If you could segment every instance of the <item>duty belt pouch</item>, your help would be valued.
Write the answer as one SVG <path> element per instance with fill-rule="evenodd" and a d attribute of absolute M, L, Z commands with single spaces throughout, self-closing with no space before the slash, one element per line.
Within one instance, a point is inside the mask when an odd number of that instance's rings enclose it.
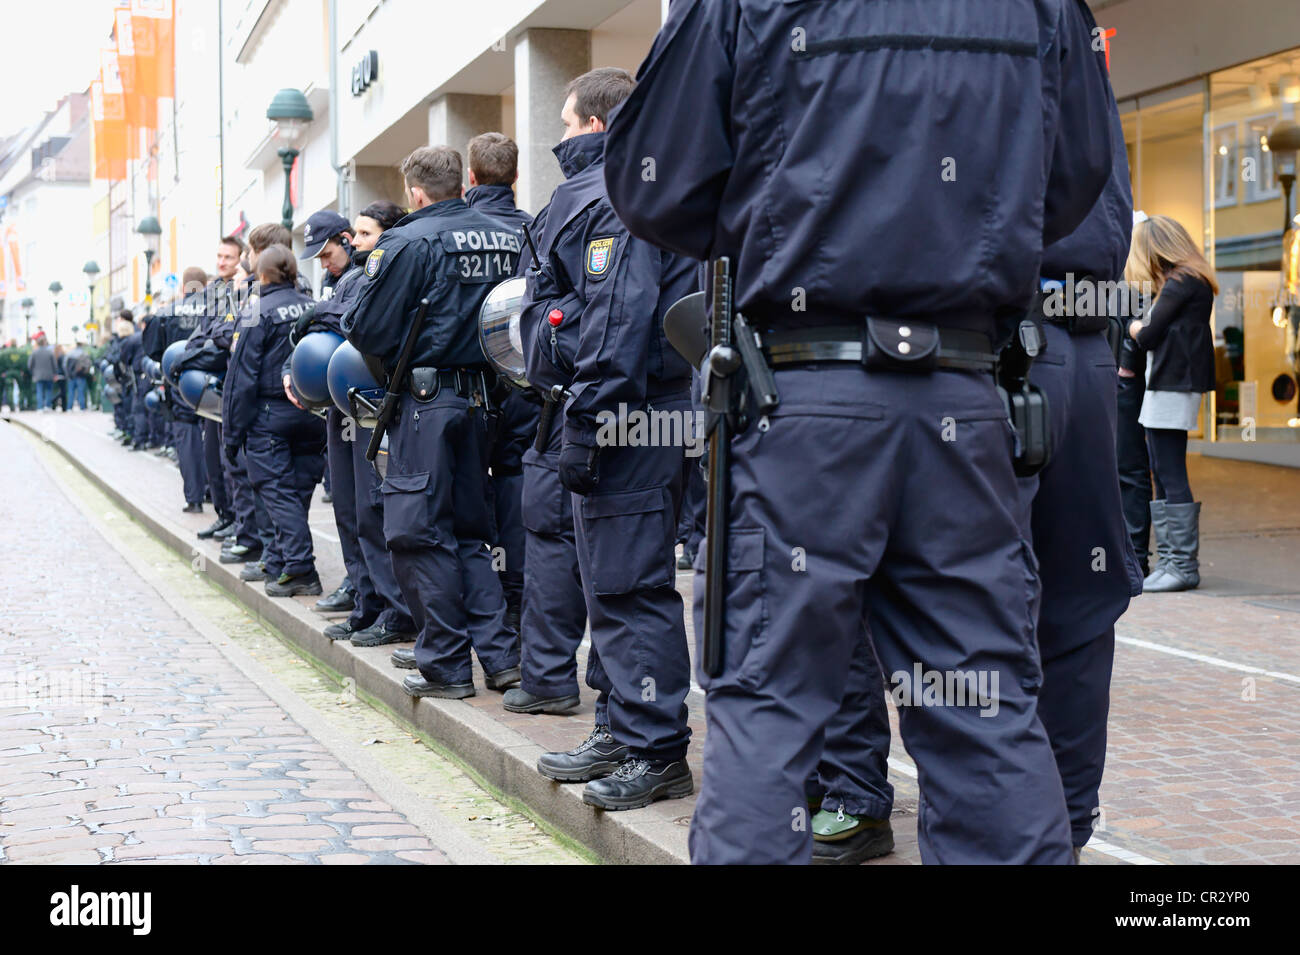
<path fill-rule="evenodd" d="M 866 317 L 862 355 L 863 365 L 870 370 L 927 373 L 938 367 L 940 341 L 938 328 L 930 323 Z"/>
<path fill-rule="evenodd" d="M 1009 391 L 1000 386 L 998 388 L 1008 412 L 1008 417 L 1017 435 L 1017 451 L 1014 461 L 1014 470 L 1018 477 L 1030 477 L 1040 472 L 1050 460 L 1050 418 L 1047 397 L 1039 388 L 1027 384 L 1023 389 Z"/>
<path fill-rule="evenodd" d="M 410 373 L 410 392 L 417 400 L 424 401 L 430 400 L 437 396 L 440 387 L 437 369 L 432 367 L 413 368 Z"/>

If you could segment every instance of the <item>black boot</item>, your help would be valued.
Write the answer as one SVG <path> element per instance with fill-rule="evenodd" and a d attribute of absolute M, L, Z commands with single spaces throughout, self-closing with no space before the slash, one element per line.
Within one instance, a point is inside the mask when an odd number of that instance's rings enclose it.
<path fill-rule="evenodd" d="M 347 620 L 343 622 L 327 626 L 322 633 L 331 641 L 349 640 L 356 634 L 363 631 L 353 628 Z"/>
<path fill-rule="evenodd" d="M 394 650 L 390 657 L 390 661 L 394 667 L 401 669 L 416 669 L 416 663 L 414 653 L 414 648 L 401 647 Z"/>
<path fill-rule="evenodd" d="M 418 673 L 407 676 L 403 682 L 403 688 L 411 697 L 430 697 L 442 699 L 462 699 L 473 697 L 476 693 L 473 683 L 463 684 L 437 684 L 427 680 Z"/>
<path fill-rule="evenodd" d="M 521 679 L 521 670 L 519 666 L 515 666 L 490 674 L 485 673 L 485 684 L 487 689 L 505 691 L 518 685 Z"/>
<path fill-rule="evenodd" d="M 364 629 L 354 632 L 351 638 L 351 643 L 355 646 L 361 647 L 376 646 L 413 641 L 417 635 L 413 633 L 391 630 L 377 622 Z"/>
<path fill-rule="evenodd" d="M 693 777 L 685 760 L 657 761 L 628 757 L 613 774 L 589 782 L 583 793 L 583 802 L 604 810 L 611 811 L 643 808 L 660 799 L 688 797 L 693 791 Z"/>
<path fill-rule="evenodd" d="M 283 572 L 276 581 L 267 580 L 265 591 L 268 596 L 279 597 L 291 597 L 299 595 L 319 595 L 322 591 L 322 586 L 318 575 L 315 569 L 305 573 L 293 576 Z"/>
<path fill-rule="evenodd" d="M 831 824 L 819 826 L 815 817 L 813 829 L 813 846 L 812 863 L 822 865 L 857 865 L 866 861 L 892 852 L 895 843 L 889 818 L 877 819 L 864 816 L 851 816 L 840 811 L 833 818 L 829 812 L 817 814 L 827 818 Z"/>
<path fill-rule="evenodd" d="M 351 611 L 355 608 L 355 593 L 349 579 L 345 578 L 337 589 L 329 595 L 315 602 L 314 609 L 323 613 Z"/>
<path fill-rule="evenodd" d="M 246 563 L 239 575 L 240 579 L 246 581 L 254 581 L 267 580 L 270 576 L 263 561 L 259 560 L 258 561 Z"/>
<path fill-rule="evenodd" d="M 565 752 L 544 753 L 538 760 L 537 767 L 539 773 L 549 778 L 563 782 L 588 782 L 614 772 L 627 757 L 627 747 L 615 741 L 608 725 L 597 724 L 587 739 L 575 749 Z"/>
<path fill-rule="evenodd" d="M 509 712 L 536 714 L 540 713 L 561 714 L 569 712 L 581 703 L 578 695 L 551 697 L 539 697 L 518 687 L 506 691 L 503 700 L 503 706 Z"/>
<path fill-rule="evenodd" d="M 209 539 L 215 537 L 218 532 L 233 526 L 233 519 L 219 515 L 212 525 L 196 533 L 199 539 Z"/>

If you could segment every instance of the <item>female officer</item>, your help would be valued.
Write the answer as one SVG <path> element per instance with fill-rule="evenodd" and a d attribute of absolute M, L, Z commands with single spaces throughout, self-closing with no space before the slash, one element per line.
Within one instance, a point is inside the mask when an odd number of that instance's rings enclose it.
<path fill-rule="evenodd" d="M 299 272 L 292 251 L 280 245 L 272 245 L 260 253 L 256 266 L 260 292 L 256 321 L 242 323 L 235 335 L 225 386 L 230 402 L 224 422 L 227 459 L 233 461 L 240 447 L 245 446 L 249 479 L 268 510 L 273 529 L 273 539 L 264 552 L 268 596 L 318 595 L 323 591 L 315 567 L 308 513 L 312 493 L 323 474 L 324 424 L 316 416 L 292 405 L 283 390 L 281 371 L 292 347 L 289 337 L 295 323 L 312 309 L 312 298 L 295 287 Z"/>

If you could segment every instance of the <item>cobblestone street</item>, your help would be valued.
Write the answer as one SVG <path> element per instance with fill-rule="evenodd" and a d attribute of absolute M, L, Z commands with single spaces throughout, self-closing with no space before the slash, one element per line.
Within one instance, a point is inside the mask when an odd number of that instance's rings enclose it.
<path fill-rule="evenodd" d="M 0 547 L 0 751 L 0 863 L 192 862 L 213 863 L 426 863 L 512 861 L 580 861 L 525 817 L 504 807 L 447 761 L 292 654 L 231 601 L 133 524 L 48 449 L 6 424 L 0 427 L 0 521 L 29 532 L 6 534 Z"/>

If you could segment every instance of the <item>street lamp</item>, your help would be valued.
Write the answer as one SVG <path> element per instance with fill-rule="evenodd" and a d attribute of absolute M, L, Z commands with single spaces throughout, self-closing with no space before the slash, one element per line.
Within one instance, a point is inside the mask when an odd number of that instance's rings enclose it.
<path fill-rule="evenodd" d="M 89 292 L 88 298 L 89 306 L 89 314 L 85 327 L 88 331 L 95 328 L 93 300 L 94 288 L 96 279 L 101 270 L 97 263 L 93 260 L 89 260 L 83 267 L 83 272 L 86 276 Z"/>
<path fill-rule="evenodd" d="M 152 262 L 159 250 L 162 229 L 156 217 L 149 216 L 140 221 L 135 232 L 144 236 L 146 244 L 145 252 L 146 262 L 146 279 L 145 300 L 147 312 L 152 313 L 152 293 L 151 284 Z"/>
<path fill-rule="evenodd" d="M 276 123 L 278 135 L 287 145 L 278 151 L 285 173 L 285 192 L 282 213 L 282 224 L 289 229 L 293 228 L 293 207 L 290 186 L 290 178 L 294 162 L 300 152 L 294 146 L 315 116 L 304 94 L 297 89 L 285 88 L 276 93 L 266 113 L 267 118 Z"/>
<path fill-rule="evenodd" d="M 52 344 L 57 344 L 59 340 L 58 315 L 58 296 L 63 291 L 63 287 L 59 281 L 55 279 L 48 287 L 48 291 L 52 294 L 54 311 L 53 336 Z"/>
<path fill-rule="evenodd" d="M 1273 154 L 1277 178 L 1283 189 L 1284 197 L 1284 235 L 1291 227 L 1291 213 L 1290 200 L 1292 189 L 1297 177 L 1297 152 L 1300 148 L 1300 126 L 1288 120 L 1283 119 L 1272 128 L 1267 135 L 1268 151 Z"/>
<path fill-rule="evenodd" d="M 29 343 L 31 338 L 30 331 L 30 324 L 31 314 L 35 304 L 34 299 L 27 297 L 22 299 L 20 304 L 24 314 L 25 324 L 25 337 L 24 344 Z"/>

